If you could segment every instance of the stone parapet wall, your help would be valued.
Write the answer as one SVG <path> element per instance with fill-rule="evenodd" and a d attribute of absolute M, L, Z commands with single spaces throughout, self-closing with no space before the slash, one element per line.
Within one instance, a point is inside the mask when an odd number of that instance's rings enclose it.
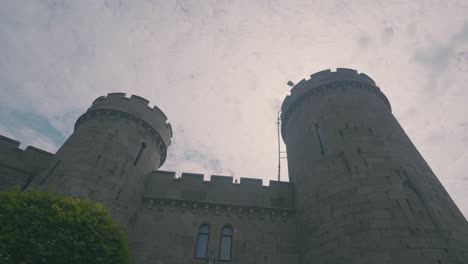
<path fill-rule="evenodd" d="M 203 223 L 210 227 L 208 247 L 208 256 L 217 263 L 250 264 L 266 263 L 271 264 L 300 264 L 300 259 L 296 237 L 296 216 L 294 210 L 253 207 L 223 204 L 218 201 L 211 203 L 159 198 L 145 198 L 145 204 L 139 214 L 135 227 L 129 235 L 129 243 L 135 254 L 137 263 L 184 263 L 203 264 L 207 263 L 207 259 L 198 259 L 194 257 L 198 229 Z M 227 225 L 233 228 L 232 259 L 229 263 L 218 260 L 220 248 L 221 230 Z M 180 183 L 184 179 L 174 181 Z M 242 188 L 240 183 L 235 186 Z M 255 205 L 255 200 L 250 203 Z"/>
<path fill-rule="evenodd" d="M 54 154 L 45 151 L 32 146 L 27 146 L 24 150 L 19 148 L 21 142 L 0 135 L 0 191 L 4 191 L 16 188 L 24 189 L 26 186 L 35 176 L 46 168 Z"/>
<path fill-rule="evenodd" d="M 272 222 L 278 221 L 279 222 L 285 222 L 295 214 L 295 210 L 287 208 L 267 208 L 248 205 L 229 204 L 216 202 L 195 201 L 159 198 L 144 197 L 144 200 L 147 208 L 162 212 L 165 211 L 196 214 L 203 215 L 223 215 L 227 217 L 233 217 L 253 219 L 259 219 Z"/>
<path fill-rule="evenodd" d="M 290 210 L 294 209 L 292 188 L 289 182 L 270 181 L 268 186 L 262 186 L 262 179 L 241 178 L 239 183 L 234 183 L 232 177 L 213 175 L 209 181 L 204 181 L 203 174 L 183 173 L 180 178 L 175 178 L 175 172 L 159 171 L 155 171 L 150 175 L 144 196 L 147 198 L 159 198 L 218 204 L 223 204 L 240 207 L 280 209 Z"/>

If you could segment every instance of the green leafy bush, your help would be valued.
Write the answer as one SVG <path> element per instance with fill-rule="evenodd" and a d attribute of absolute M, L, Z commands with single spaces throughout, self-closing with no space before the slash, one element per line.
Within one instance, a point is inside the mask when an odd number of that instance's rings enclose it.
<path fill-rule="evenodd" d="M 50 192 L 45 193 L 37 191 L 24 192 L 18 191 L 0 193 L 0 263 L 6 264 L 53 263 L 111 263 L 115 264 L 130 263 L 130 257 L 125 236 L 119 227 L 113 222 L 105 208 L 99 204 L 94 204 L 89 201 L 66 197 Z"/>

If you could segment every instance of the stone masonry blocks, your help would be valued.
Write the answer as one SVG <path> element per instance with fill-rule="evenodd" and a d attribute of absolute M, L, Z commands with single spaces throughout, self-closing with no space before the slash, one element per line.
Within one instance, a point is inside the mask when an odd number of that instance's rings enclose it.
<path fill-rule="evenodd" d="M 18 148 L 20 143 L 0 135 L 0 191 L 16 188 L 54 188 L 66 195 L 82 197 L 100 202 L 109 208 L 113 218 L 125 228 L 137 263 L 206 263 L 219 257 L 222 228 L 227 225 L 233 228 L 231 264 L 311 264 L 415 263 L 420 264 L 468 264 L 468 225 L 462 214 L 393 116 L 389 101 L 369 76 L 351 69 L 339 68 L 335 71 L 327 70 L 312 74 L 310 80 L 303 80 L 294 86 L 282 105 L 282 135 L 287 147 L 290 182 L 271 181 L 264 186 L 261 179 L 240 178 L 239 183 L 231 177 L 216 175 L 208 177 L 195 173 L 183 173 L 177 178 L 175 172 L 157 170 L 165 161 L 172 136 L 172 129 L 164 113 L 157 107 L 148 107 L 149 101 L 136 95 L 128 97 L 123 93 L 113 93 L 97 98 L 90 107 L 77 121 L 73 133 L 55 155 L 30 146 L 23 150 Z M 199 226 L 207 224 L 210 228 L 207 254 L 210 258 L 193 258 Z"/>
<path fill-rule="evenodd" d="M 396 120 L 392 114 L 388 100 L 369 77 L 354 70 L 338 68 L 335 73 L 328 70 L 311 75 L 311 80 L 300 82 L 292 88 L 291 95 L 286 97 L 282 106 L 282 135 L 287 147 L 289 173 L 293 188 L 298 227 L 298 244 L 302 253 L 302 263 L 345 263 L 349 264 L 376 263 L 467 263 L 463 248 L 467 243 L 468 225 L 465 219 Z"/>

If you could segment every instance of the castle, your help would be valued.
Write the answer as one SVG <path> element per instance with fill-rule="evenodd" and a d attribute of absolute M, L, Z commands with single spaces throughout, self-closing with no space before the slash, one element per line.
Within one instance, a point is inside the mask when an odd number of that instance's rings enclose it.
<path fill-rule="evenodd" d="M 271 181 L 264 187 L 260 179 L 241 178 L 239 183 L 233 183 L 233 178 L 214 175 L 206 182 L 201 174 L 183 173 L 179 179 L 171 172 L 157 170 L 165 161 L 172 136 L 172 129 L 164 113 L 156 107 L 150 108 L 146 99 L 136 96 L 127 97 L 121 93 L 112 93 L 96 99 L 88 110 L 77 120 L 73 133 L 55 155 L 33 147 L 21 150 L 17 141 L 4 137 L 0 137 L 0 190 L 8 190 L 18 186 L 23 189 L 53 187 L 67 195 L 89 198 L 107 205 L 114 219 L 123 226 L 128 234 L 130 246 L 138 263 L 180 264 L 199 263 L 268 264 L 429 264 L 468 263 L 468 223 L 392 114 L 390 103 L 371 78 L 354 70 L 339 68 L 334 72 L 327 70 L 313 74 L 309 80 L 303 80 L 294 86 L 282 104 L 281 131 L 287 150 L 290 182 Z"/>

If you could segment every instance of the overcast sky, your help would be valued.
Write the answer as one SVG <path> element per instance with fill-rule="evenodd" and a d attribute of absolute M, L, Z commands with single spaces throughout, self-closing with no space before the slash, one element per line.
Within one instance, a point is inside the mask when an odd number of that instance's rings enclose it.
<path fill-rule="evenodd" d="M 72 132 L 74 123 L 96 97 L 112 92 L 120 91 L 145 97 L 165 112 L 173 126 L 174 136 L 167 162 L 161 169 L 190 172 L 273 179 L 277 176 L 276 115 L 288 90 L 287 81 L 297 82 L 313 73 L 324 69 L 342 67 L 354 68 L 371 76 L 390 100 L 395 115 L 420 151 L 464 213 L 468 214 L 468 1 L 390 1 L 386 0 L 358 1 L 275 1 L 271 0 L 221 1 L 197 0 L 193 1 L 145 0 L 138 1 L 54 0 L 0 0 L 0 134 L 22 141 L 22 148 L 30 144 L 54 153 Z"/>

